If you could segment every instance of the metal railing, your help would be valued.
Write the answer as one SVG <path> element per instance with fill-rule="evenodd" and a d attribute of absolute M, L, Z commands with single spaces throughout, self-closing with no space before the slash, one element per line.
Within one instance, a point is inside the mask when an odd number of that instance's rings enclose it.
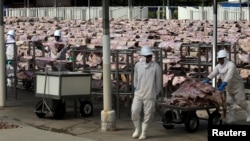
<path fill-rule="evenodd" d="M 213 20 L 213 7 L 180 7 L 182 6 L 175 7 L 171 7 L 164 6 L 166 7 L 158 6 L 145 6 L 143 7 L 131 7 L 131 9 L 128 7 L 110 7 L 110 18 L 119 19 L 128 19 L 126 18 L 135 19 L 155 18 L 162 19 L 170 19 L 174 18 L 176 19 L 205 20 Z M 73 19 L 86 20 L 98 18 L 102 18 L 102 7 L 43 7 L 39 7 L 37 8 L 10 8 L 6 9 L 5 13 L 6 13 L 5 17 L 49 17 L 53 18 L 55 17 L 59 17 L 63 19 Z M 218 12 L 217 16 L 219 21 L 229 21 L 246 20 L 250 21 L 250 8 L 246 7 L 222 7 L 218 6 Z"/>
<path fill-rule="evenodd" d="M 86 20 L 98 18 L 102 18 L 102 7 L 90 7 L 92 8 L 84 7 L 40 7 L 38 8 L 10 8 L 6 9 L 6 17 L 49 17 L 53 18 L 55 17 L 59 17 L 63 19 L 73 19 Z M 129 8 L 127 7 L 110 7 L 110 18 L 114 18 L 115 19 L 120 18 L 124 18 L 124 19 L 128 18 L 128 14 Z M 147 8 L 133 7 L 132 7 L 131 11 L 132 13 L 132 17 L 130 17 L 134 19 L 137 18 L 148 18 L 146 12 L 147 14 Z"/>

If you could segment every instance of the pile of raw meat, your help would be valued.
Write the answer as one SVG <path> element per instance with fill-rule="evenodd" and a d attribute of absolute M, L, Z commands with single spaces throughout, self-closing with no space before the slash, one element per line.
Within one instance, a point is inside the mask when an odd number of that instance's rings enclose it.
<path fill-rule="evenodd" d="M 166 100 L 166 103 L 170 105 L 172 105 L 184 107 L 194 107 L 198 106 L 199 107 L 214 106 L 218 107 L 226 105 L 225 104 L 225 98 L 224 94 L 219 91 L 215 88 L 210 85 L 193 78 L 187 78 L 180 86 L 177 90 L 173 92 L 171 97 Z"/>
<path fill-rule="evenodd" d="M 1 119 L 0 121 L 0 129 L 5 129 L 18 128 L 19 126 L 18 125 L 10 124 L 6 122 L 3 122 Z"/>

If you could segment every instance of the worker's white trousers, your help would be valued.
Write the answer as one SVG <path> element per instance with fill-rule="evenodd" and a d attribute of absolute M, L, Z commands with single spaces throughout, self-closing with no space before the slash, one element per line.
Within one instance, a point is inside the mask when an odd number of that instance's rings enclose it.
<path fill-rule="evenodd" d="M 155 109 L 155 100 L 145 100 L 138 98 L 140 97 L 135 96 L 134 97 L 131 109 L 132 113 L 131 115 L 132 121 L 142 120 L 141 113 L 143 109 L 143 122 L 147 124 L 151 122 L 153 120 Z"/>
<path fill-rule="evenodd" d="M 228 106 L 228 109 L 229 113 L 227 117 L 227 120 L 231 122 L 235 120 L 235 112 L 236 104 L 242 108 L 242 109 L 246 111 L 247 115 L 247 120 L 245 121 L 250 122 L 250 106 L 246 101 L 246 96 L 244 90 L 245 89 L 237 89 L 239 90 L 235 90 L 237 91 L 233 93 L 231 92 L 227 92 L 226 98 L 226 102 Z"/>

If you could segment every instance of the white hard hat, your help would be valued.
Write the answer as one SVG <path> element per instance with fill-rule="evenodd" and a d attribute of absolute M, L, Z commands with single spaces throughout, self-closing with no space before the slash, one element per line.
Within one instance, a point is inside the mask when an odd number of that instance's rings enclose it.
<path fill-rule="evenodd" d="M 13 30 L 9 30 L 7 34 L 10 35 L 15 36 L 15 31 Z"/>
<path fill-rule="evenodd" d="M 61 36 L 61 31 L 60 30 L 56 30 L 54 33 L 54 36 Z"/>
<path fill-rule="evenodd" d="M 220 50 L 217 55 L 217 58 L 223 58 L 227 57 L 227 51 L 223 49 L 224 50 Z"/>
<path fill-rule="evenodd" d="M 150 47 L 149 46 L 145 46 L 141 48 L 140 54 L 143 56 L 152 55 L 153 53 Z"/>

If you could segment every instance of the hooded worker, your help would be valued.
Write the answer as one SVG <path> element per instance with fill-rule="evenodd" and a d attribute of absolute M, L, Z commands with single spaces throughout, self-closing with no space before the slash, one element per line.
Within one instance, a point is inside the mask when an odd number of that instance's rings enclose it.
<path fill-rule="evenodd" d="M 54 43 L 55 43 L 53 47 L 52 45 L 50 48 L 50 55 L 52 59 L 61 60 L 66 60 L 66 55 L 68 47 L 68 45 L 64 42 L 63 41 L 61 35 L 62 37 L 61 32 L 60 30 L 55 30 L 54 35 L 55 40 Z"/>
<path fill-rule="evenodd" d="M 62 41 L 61 38 L 61 31 L 59 30 L 55 30 L 54 35 L 55 41 L 59 42 Z"/>
<path fill-rule="evenodd" d="M 132 135 L 133 138 L 146 139 L 146 133 L 149 126 L 154 116 L 155 108 L 155 104 L 156 96 L 160 93 L 162 84 L 161 83 L 162 76 L 161 72 L 161 68 L 158 63 L 157 63 L 153 61 L 152 60 L 153 53 L 150 47 L 146 46 L 141 48 L 141 52 L 140 53 L 143 58 L 140 62 L 136 63 L 134 69 L 134 81 L 133 79 L 134 87 L 134 96 L 132 105 L 131 110 L 132 111 L 131 118 L 133 122 L 135 129 L 134 133 Z M 143 117 L 141 117 L 141 112 L 143 109 Z"/>
<path fill-rule="evenodd" d="M 222 81 L 218 88 L 219 91 L 223 92 L 226 87 L 226 102 L 228 106 L 229 111 L 226 117 L 226 123 L 230 124 L 234 122 L 235 120 L 235 104 L 239 105 L 241 108 L 245 110 L 247 114 L 247 120 L 245 121 L 250 122 L 250 107 L 246 101 L 246 98 L 244 85 L 243 80 L 239 74 L 238 72 L 235 64 L 227 59 L 227 55 L 228 55 L 226 50 L 220 50 L 217 55 L 218 63 L 215 68 L 209 76 L 208 74 L 208 79 L 204 82 L 208 83 L 210 79 L 214 78 L 219 73 Z"/>

